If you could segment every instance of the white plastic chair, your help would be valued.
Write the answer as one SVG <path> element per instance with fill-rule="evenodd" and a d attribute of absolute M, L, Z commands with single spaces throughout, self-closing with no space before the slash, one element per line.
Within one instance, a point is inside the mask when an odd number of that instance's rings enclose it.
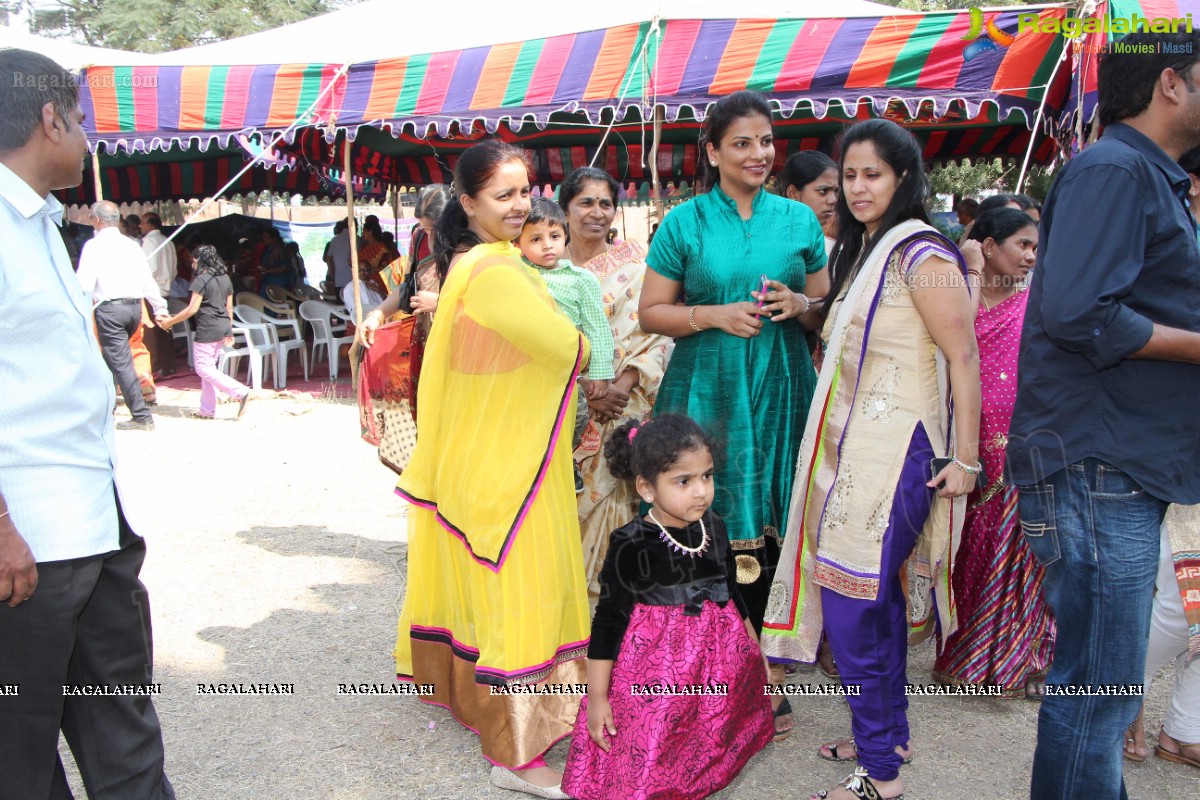
<path fill-rule="evenodd" d="M 234 368 L 236 371 L 236 360 L 243 356 L 248 356 L 250 364 L 249 375 L 252 389 L 261 389 L 265 369 L 269 366 L 278 381 L 278 363 L 276 359 L 274 328 L 270 325 L 239 322 L 233 329 L 233 336 L 242 336 L 244 347 L 224 348 L 217 367 L 224 370 L 227 363 L 231 360 L 235 360 Z"/>
<path fill-rule="evenodd" d="M 335 381 L 338 375 L 339 349 L 342 344 L 350 344 L 354 341 L 354 336 L 335 336 L 332 327 L 332 318 L 336 316 L 346 320 L 347 316 L 344 311 L 339 315 L 337 309 L 321 301 L 310 300 L 301 303 L 299 310 L 302 318 L 312 326 L 314 333 L 311 359 L 315 367 L 318 350 L 323 348 L 327 355 L 331 381 Z"/>
<path fill-rule="evenodd" d="M 186 342 L 187 348 L 186 356 L 188 365 L 194 369 L 193 349 L 194 337 L 194 333 L 190 318 L 174 325 L 171 330 L 173 339 L 172 346 L 174 346 L 174 340 L 183 338 Z"/>
<path fill-rule="evenodd" d="M 280 339 L 293 338 L 302 338 L 299 322 L 295 309 L 288 303 L 278 303 L 265 300 L 256 294 L 247 292 L 241 292 L 236 295 L 234 300 L 235 304 L 247 306 L 259 312 L 265 317 L 275 319 L 292 320 L 295 324 L 279 331 Z"/>
<path fill-rule="evenodd" d="M 249 366 L 247 378 L 253 388 L 261 388 L 261 360 L 254 358 L 255 352 L 251 349 L 248 332 L 235 326 L 232 331 L 235 344 L 223 346 L 218 360 L 217 369 L 236 378 L 241 359 L 246 356 L 249 360 Z"/>
<path fill-rule="evenodd" d="M 275 362 L 274 383 L 276 389 L 286 388 L 287 380 L 287 363 L 288 353 L 298 349 L 302 363 L 304 379 L 308 381 L 309 371 L 306 344 L 299 334 L 299 323 L 293 319 L 277 319 L 262 313 L 249 306 L 240 304 L 234 307 L 234 315 L 243 322 L 253 326 L 265 326 L 274 347 Z M 284 339 L 279 336 L 279 332 L 290 332 L 293 337 Z"/>

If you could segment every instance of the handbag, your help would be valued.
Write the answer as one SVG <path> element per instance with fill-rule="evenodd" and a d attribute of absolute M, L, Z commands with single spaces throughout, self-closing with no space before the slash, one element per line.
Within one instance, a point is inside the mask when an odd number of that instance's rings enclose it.
<path fill-rule="evenodd" d="M 406 468 L 415 448 L 417 429 L 412 410 L 411 347 L 415 320 L 410 317 L 378 327 L 372 348 L 361 348 L 358 353 L 359 361 L 358 400 L 362 438 L 377 447 L 380 461 L 399 475 Z"/>

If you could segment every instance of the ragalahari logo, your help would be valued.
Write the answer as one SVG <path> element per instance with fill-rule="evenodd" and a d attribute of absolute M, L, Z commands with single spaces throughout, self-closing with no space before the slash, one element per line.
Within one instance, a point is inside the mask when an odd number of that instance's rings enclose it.
<path fill-rule="evenodd" d="M 996 14 L 990 19 L 986 19 L 981 9 L 977 7 L 969 7 L 970 25 L 968 32 L 961 39 L 970 42 L 964 49 L 963 53 L 964 61 L 969 62 L 986 52 L 997 52 L 1009 46 L 1014 42 L 1016 37 L 1001 30 L 996 24 Z"/>

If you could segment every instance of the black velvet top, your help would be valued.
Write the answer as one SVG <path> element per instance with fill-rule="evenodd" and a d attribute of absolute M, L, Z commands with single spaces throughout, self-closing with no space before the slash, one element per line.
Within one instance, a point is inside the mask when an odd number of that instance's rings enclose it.
<path fill-rule="evenodd" d="M 705 599 L 710 599 L 722 606 L 732 599 L 744 619 L 748 617 L 748 610 L 737 587 L 735 562 L 723 521 L 710 510 L 702 517 L 711 540 L 706 552 L 694 556 L 678 552 L 662 539 L 658 526 L 640 516 L 612 533 L 608 552 L 600 575 L 601 595 L 593 620 L 588 658 L 607 660 L 615 659 L 626 631 L 635 604 L 656 605 L 684 605 L 686 614 L 698 615 Z M 684 528 L 666 527 L 672 537 L 686 547 L 697 547 L 702 541 L 701 523 L 695 522 Z"/>

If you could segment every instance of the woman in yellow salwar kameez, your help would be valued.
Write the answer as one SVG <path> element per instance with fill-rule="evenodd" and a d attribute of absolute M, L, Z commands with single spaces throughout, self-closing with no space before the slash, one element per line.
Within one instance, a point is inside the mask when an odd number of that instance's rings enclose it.
<path fill-rule="evenodd" d="M 448 708 L 458 721 L 478 733 L 496 785 L 545 797 L 568 797 L 556 787 L 562 776 L 545 766 L 544 752 L 570 732 L 581 697 L 573 692 L 542 694 L 493 693 L 493 689 L 520 684 L 584 684 L 589 619 L 571 463 L 576 377 L 588 358 L 588 343 L 554 304 L 542 280 L 523 264 L 511 240 L 519 234 L 529 208 L 529 180 L 520 149 L 491 140 L 467 150 L 456 165 L 452 199 L 439 222 L 434 246 L 439 270 L 446 273 L 423 365 L 416 450 L 396 489 L 409 503 L 408 585 L 396 645 L 397 679 L 434 687 L 424 700 Z"/>

